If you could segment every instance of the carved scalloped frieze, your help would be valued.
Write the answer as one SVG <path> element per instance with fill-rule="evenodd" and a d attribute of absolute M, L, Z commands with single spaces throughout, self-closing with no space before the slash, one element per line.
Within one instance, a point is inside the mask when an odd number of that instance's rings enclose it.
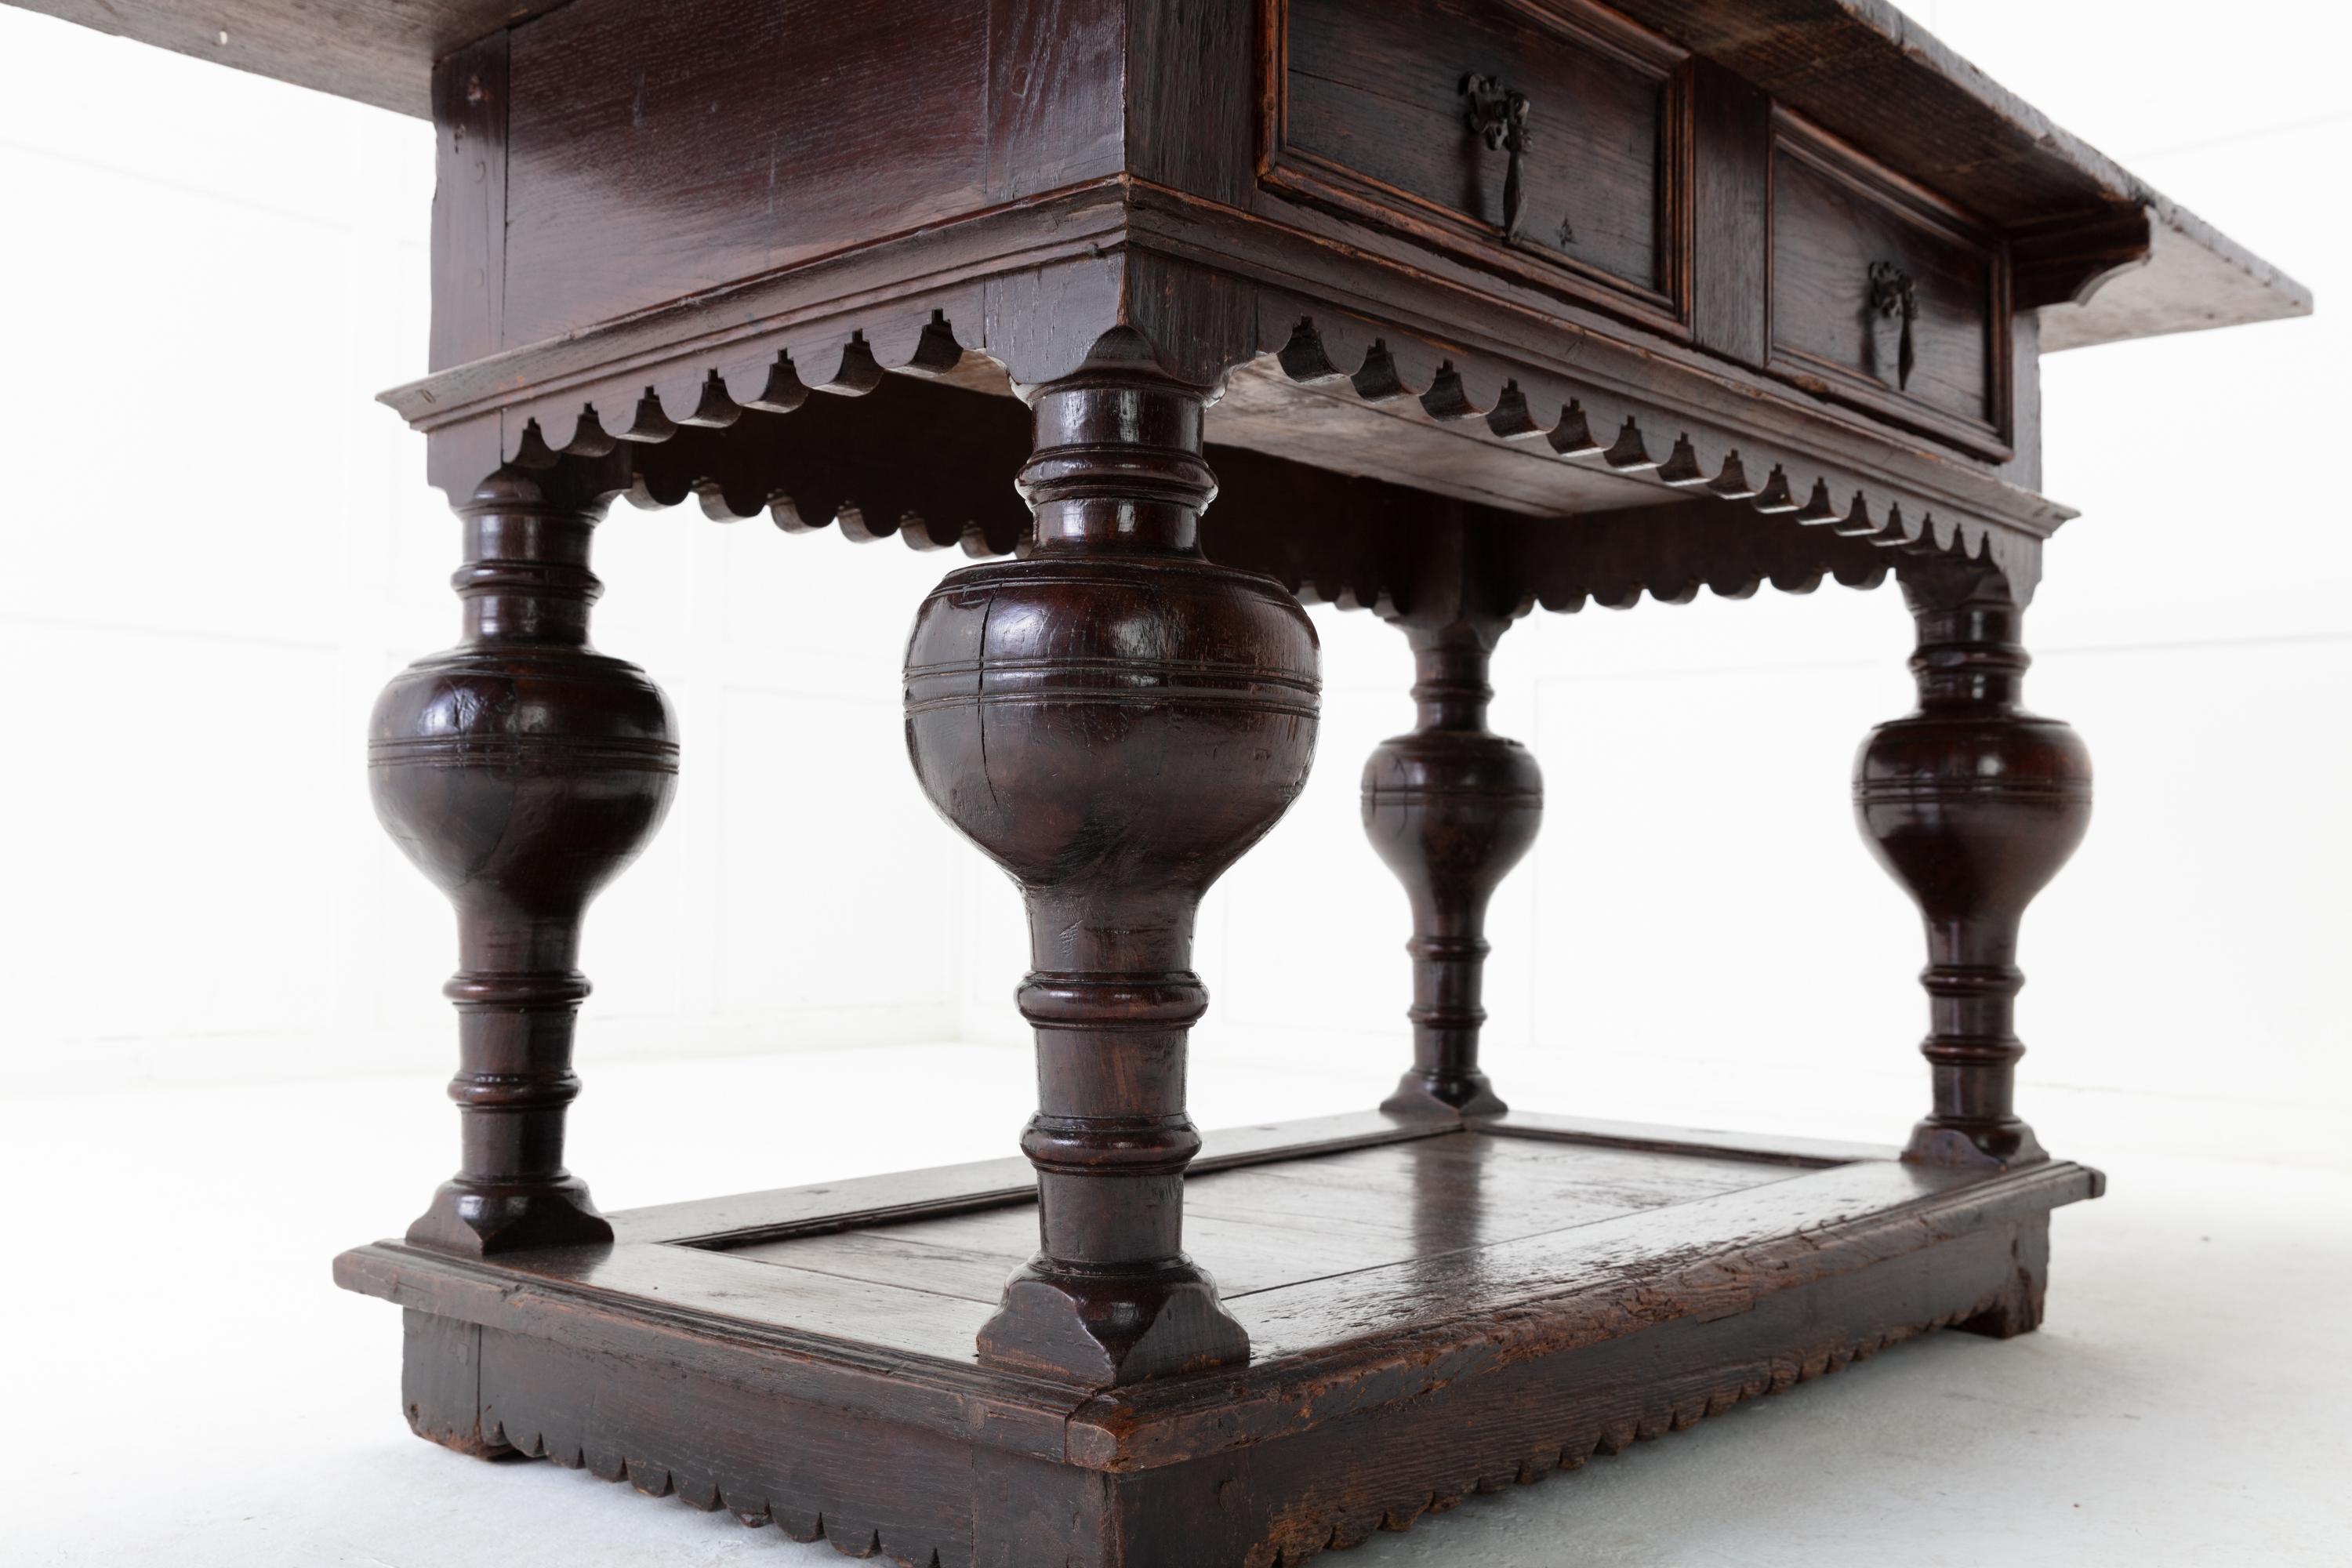
<path fill-rule="evenodd" d="M 827 317 L 731 342 L 718 363 L 681 358 L 493 405 L 502 435 L 495 462 L 619 466 L 612 492 L 660 506 L 695 496 L 714 518 L 770 515 L 790 532 L 838 524 L 856 540 L 896 536 L 921 549 L 959 544 L 975 555 L 1013 550 L 1024 521 L 1008 480 L 1025 444 L 1026 411 L 1009 398 L 978 437 L 952 419 L 911 430 L 885 411 L 902 397 L 849 415 L 856 401 L 921 380 L 1002 393 L 1009 384 L 982 342 L 1013 329 L 989 316 L 985 289 L 961 289 L 961 322 L 942 304 L 904 297 L 868 315 Z M 1685 553 L 1604 581 L 1549 580 L 1530 586 L 1532 599 L 1554 609 L 1631 603 L 1642 594 L 1682 603 L 1699 586 L 1739 597 L 1766 583 L 1801 593 L 1825 578 L 1866 586 L 1884 577 L 1848 550 L 1790 548 L 1786 525 L 1884 553 L 1893 565 L 1919 555 L 1989 560 L 2026 600 L 2039 576 L 2041 535 L 2063 511 L 1979 472 L 1969 481 L 2027 503 L 2028 521 L 1996 521 L 1923 485 L 1813 456 L 1801 446 L 1679 413 L 1602 384 L 1432 342 L 1342 312 L 1300 313 L 1277 331 L 1272 313 L 1296 302 L 1269 293 L 1256 301 L 1265 353 L 1288 383 L 1322 389 L 1487 445 L 1609 474 L 1633 485 L 1737 506 L 1758 528 L 1753 541 L 1717 521 L 1708 531 L 1715 560 Z M 1396 580 L 1370 581 L 1360 562 L 1334 574 L 1330 561 L 1294 559 L 1270 571 L 1315 598 L 1378 607 Z M 430 429 L 442 418 L 428 383 L 386 396 Z M 1230 487 L 1220 504 L 1228 518 L 1246 504 L 1245 492 Z M 468 486 L 478 475 L 436 474 Z"/>
<path fill-rule="evenodd" d="M 2039 576 L 2041 537 L 2024 526 L 1989 520 L 1925 489 L 1813 456 L 1795 445 L 1730 429 L 1601 385 L 1437 345 L 1347 314 L 1295 316 L 1279 337 L 1263 319 L 1261 343 L 1292 382 L 1306 385 L 1345 385 L 1367 403 L 1412 405 L 1418 416 L 1495 445 L 1517 447 L 1660 487 L 1746 504 L 1757 511 L 1904 554 L 1955 554 L 1991 561 L 2026 598 Z M 2066 513 L 2040 502 L 2053 528 Z"/>
<path fill-rule="evenodd" d="M 1647 597 L 1660 604 L 1687 605 L 1704 589 L 1720 598 L 1746 599 L 1765 586 L 1793 595 L 1808 595 L 1830 581 L 1862 591 L 1878 587 L 1900 563 L 1886 552 L 1833 538 L 1801 536 L 1786 525 L 1759 527 L 1755 519 L 1727 519 L 1720 510 L 1659 507 L 1572 519 L 1496 518 L 1492 523 L 1506 535 L 1495 559 L 1501 576 L 1516 584 L 1516 596 L 1503 610 L 1514 618 L 1538 609 L 1571 614 L 1591 605 L 1628 610 Z M 1275 577 L 1303 600 L 1396 618 L 1416 607 L 1415 574 L 1408 553 L 1378 539 L 1297 541 L 1253 533 L 1237 510 L 1213 522 L 1214 512 L 1203 520 L 1204 548 L 1213 560 Z"/>
<path fill-rule="evenodd" d="M 592 458 L 626 446 L 657 447 L 685 429 L 732 429 L 748 413 L 792 411 L 818 395 L 866 395 L 897 372 L 999 391 L 1069 374 L 1104 331 L 1127 326 L 1154 342 L 1169 374 L 1209 386 L 1261 355 L 1276 357 L 1294 382 L 1345 384 L 1349 397 L 1405 406 L 1412 417 L 1480 442 L 1654 486 L 1712 494 L 1886 544 L 1990 556 L 2024 595 L 2037 574 L 2039 543 L 2068 513 L 1978 464 L 1728 363 L 1585 312 L 1412 272 L 1156 190 L 1087 186 L 717 288 L 567 336 L 509 349 L 385 394 L 385 400 L 436 437 L 436 480 L 464 487 L 517 453 L 533 424 L 548 449 Z M 1401 482 L 1448 489 L 1444 475 L 1390 474 Z"/>
<path fill-rule="evenodd" d="M 1859 590 L 1877 587 L 1897 562 L 1879 542 L 1803 527 L 1784 517 L 1759 519 L 1725 500 L 1715 505 L 1669 504 L 1581 518 L 1516 521 L 1508 545 L 1508 575 L 1527 599 L 1519 607 L 1573 613 L 1589 603 L 1613 609 L 1630 609 L 1645 595 L 1661 604 L 1690 604 L 1703 588 L 1718 597 L 1744 600 L 1767 584 L 1787 594 L 1807 595 L 1829 581 Z"/>
<path fill-rule="evenodd" d="M 782 375 L 772 379 L 770 398 L 715 418 L 718 399 L 731 395 L 714 377 L 699 402 L 702 417 L 676 424 L 657 440 L 644 437 L 555 447 L 528 424 L 512 463 L 561 477 L 568 491 L 604 500 L 621 497 L 642 508 L 669 508 L 693 498 L 708 518 L 730 522 L 765 516 L 784 531 L 797 534 L 832 526 L 857 543 L 893 537 L 919 551 L 959 546 L 973 557 L 1012 552 L 1029 518 L 1013 485 L 1013 473 L 1028 450 L 1027 411 L 1010 400 L 938 392 L 878 372 L 856 401 L 803 394 L 788 405 Z M 650 426 L 655 410 L 644 410 L 638 426 Z"/>
<path fill-rule="evenodd" d="M 1628 609 L 1646 596 L 1664 604 L 1688 603 L 1702 588 L 1727 598 L 1746 598 L 1765 585 L 1802 595 L 1831 580 L 1856 589 L 1877 586 L 1902 557 L 1895 551 L 1724 500 L 1670 500 L 1619 510 L 1567 517 L 1534 517 L 1459 503 L 1378 481 L 1331 474 L 1251 450 L 1212 449 L 1222 493 L 1202 520 L 1202 546 L 1212 559 L 1277 578 L 1304 600 L 1370 610 L 1388 617 L 1448 612 L 1430 595 L 1470 594 L 1481 613 L 1522 615 L 1538 606 L 1570 613 L 1590 604 Z M 1465 524 L 1474 554 L 1459 570 L 1426 558 L 1436 534 L 1427 524 L 1457 515 Z"/>
<path fill-rule="evenodd" d="M 1274 576 L 1303 598 L 1391 616 L 1416 611 L 1435 576 L 1421 556 L 1426 524 L 1439 513 L 1476 519 L 1490 596 L 1509 612 L 1632 606 L 1643 598 L 1685 604 L 1703 588 L 1723 597 L 1745 598 L 1765 585 L 1803 594 L 1828 581 L 1867 589 L 1915 552 L 1786 510 L 1763 513 L 1718 493 L 1574 517 L 1536 517 L 1476 507 L 1374 479 L 1354 478 L 1243 448 L 1212 448 L 1222 493 L 1202 519 L 1202 546 L 1213 560 Z M 707 416 L 672 428 L 660 441 L 614 441 L 560 452 L 528 426 L 514 462 L 549 476 L 576 499 L 621 497 L 645 508 L 697 501 L 708 517 L 730 522 L 764 515 L 788 533 L 834 527 L 855 542 L 894 537 L 921 551 L 957 545 L 974 557 L 1013 552 L 1029 521 L 1011 479 L 1029 450 L 1028 412 L 1019 403 L 885 375 L 871 393 L 853 399 L 806 395 L 788 413 L 748 407 L 722 426 L 707 417 L 718 390 L 702 399 Z"/>
<path fill-rule="evenodd" d="M 807 332 L 782 332 L 718 362 L 662 366 L 655 372 L 630 373 L 515 401 L 501 410 L 513 435 L 503 456 L 515 458 L 523 427 L 535 425 L 551 450 L 575 456 L 602 457 L 622 442 L 650 446 L 667 442 L 683 427 L 730 428 L 749 410 L 787 415 L 804 406 L 817 394 L 859 398 L 879 388 L 889 374 L 943 378 L 959 370 L 977 343 L 963 342 L 943 309 L 933 307 L 928 314 L 892 315 L 845 329 L 831 322 Z"/>

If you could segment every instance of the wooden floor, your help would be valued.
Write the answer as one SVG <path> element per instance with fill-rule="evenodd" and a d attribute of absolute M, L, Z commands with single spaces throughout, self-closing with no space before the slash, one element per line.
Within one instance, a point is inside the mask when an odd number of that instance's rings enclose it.
<path fill-rule="evenodd" d="M 1249 1298 L 1401 1265 L 1413 1264 L 1785 1180 L 1801 1170 L 1751 1161 L 1570 1144 L 1525 1138 L 1446 1135 L 1201 1174 L 1186 1184 L 1186 1249 L 1218 1281 L 1221 1296 L 1247 1324 Z M 1021 1202 L 946 1217 L 870 1225 L 835 1233 L 722 1247 L 730 1256 L 897 1289 L 959 1298 L 993 1308 L 1008 1275 L 1035 1251 L 1038 1235 L 1034 1203 Z"/>

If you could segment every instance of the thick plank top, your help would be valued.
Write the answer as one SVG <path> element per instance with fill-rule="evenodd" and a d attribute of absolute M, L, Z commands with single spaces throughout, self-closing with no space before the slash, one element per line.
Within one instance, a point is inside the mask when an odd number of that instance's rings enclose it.
<path fill-rule="evenodd" d="M 495 31 L 560 6 L 565 0 L 222 0 L 198 6 L 178 0 L 10 0 L 26 9 L 46 13 L 96 30 L 419 118 L 430 118 L 430 73 L 435 60 Z"/>
<path fill-rule="evenodd" d="M 1686 48 L 1725 65 L 1864 150 L 1916 174 L 1997 224 L 2035 212 L 2110 205 L 2142 208 L 2151 238 L 2147 262 L 2081 304 L 2054 304 L 2042 312 L 2043 351 L 2309 313 L 2310 291 L 2043 117 L 1884 0 L 1614 0 L 1613 8 Z M 566 0 L 226 0 L 196 9 L 174 0 L 9 0 L 93 28 L 419 117 L 430 115 L 432 62 L 475 40 L 564 5 Z M 574 7 L 660 6 L 664 0 L 570 0 Z"/>
<path fill-rule="evenodd" d="M 1740 74 L 1786 104 L 2000 224 L 2030 208 L 2063 207 L 2070 192 L 2081 205 L 2126 204 L 2142 207 L 2148 220 L 2151 253 L 2145 266 L 2104 285 L 2088 302 L 2045 307 L 2040 314 L 2042 352 L 2310 313 L 2310 290 L 2166 196 L 2016 96 L 1885 0 L 1611 0 L 1615 8 Z M 2194 59 L 2193 46 L 2183 34 L 2183 70 Z"/>

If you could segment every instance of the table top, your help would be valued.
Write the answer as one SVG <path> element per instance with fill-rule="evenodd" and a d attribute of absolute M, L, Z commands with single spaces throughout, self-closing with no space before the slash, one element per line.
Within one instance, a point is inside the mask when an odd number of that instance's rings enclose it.
<path fill-rule="evenodd" d="M 1024 446 L 1013 394 L 1071 375 L 1118 334 L 1210 403 L 1208 441 L 1245 454 L 1217 512 L 1253 565 L 1315 594 L 1372 604 L 1424 574 L 1413 542 L 1459 508 L 1573 528 L 1565 555 L 1540 528 L 1507 574 L 1513 596 L 1553 605 L 1884 575 L 1866 557 L 1990 559 L 2022 601 L 2068 509 L 2041 494 L 2039 356 L 2057 349 L 2308 313 L 2309 292 L 2025 105 L 1890 6 L 1869 0 L 1210 0 L 1178 10 L 1126 0 L 909 0 L 888 9 L 705 0 L 436 1 L 233 0 L 197 29 L 166 3 L 37 0 L 38 9 L 433 119 L 438 133 L 431 374 L 383 397 L 428 439 L 429 479 L 457 500 L 501 465 L 566 466 L 560 486 L 596 495 L 700 496 L 707 510 L 983 552 L 1005 548 L 1004 493 Z M 868 396 L 918 378 L 993 400 Z M 835 420 L 814 392 L 861 399 L 862 415 Z M 1392 517 L 1391 560 L 1362 519 Z M 900 508 L 922 468 L 919 527 Z"/>
<path fill-rule="evenodd" d="M 1739 74 L 1790 107 L 1994 218 L 2053 205 L 2127 203 L 2146 210 L 2153 246 L 2148 264 L 2104 286 L 2091 300 L 2042 310 L 2042 352 L 2309 313 L 2309 290 L 2043 116 L 1885 0 L 1616 0 L 1611 8 Z M 430 117 L 433 62 L 485 36 L 571 5 L 661 8 L 666 0 L 222 0 L 194 10 L 175 0 L 5 0 L 115 35 L 421 118 Z"/>

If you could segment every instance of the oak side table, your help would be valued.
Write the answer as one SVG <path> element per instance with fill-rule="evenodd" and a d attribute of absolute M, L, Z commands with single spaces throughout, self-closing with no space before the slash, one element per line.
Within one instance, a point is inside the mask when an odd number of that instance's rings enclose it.
<path fill-rule="evenodd" d="M 2021 618 L 2064 508 L 2039 495 L 2038 359 L 2060 348 L 2305 312 L 2305 292 L 2018 101 L 1879 0 L 658 0 L 49 3 L 36 7 L 434 119 L 438 133 L 431 374 L 384 397 L 429 439 L 430 476 L 463 518 L 462 640 L 395 678 L 374 710 L 368 761 L 383 824 L 457 909 L 460 1166 L 403 1237 L 344 1253 L 336 1279 L 404 1309 L 404 1410 L 417 1434 L 470 1454 L 540 1456 L 862 1555 L 940 1568 L 1269 1568 L 1663 1434 L 1935 1328 L 2010 1337 L 2040 1321 L 2053 1207 L 2098 1194 L 2099 1173 L 2049 1155 L 2011 1104 L 2020 917 L 2085 831 L 2092 769 L 2072 731 L 2021 706 Z M 694 496 L 708 513 L 968 555 L 914 612 L 903 678 L 908 753 L 929 800 L 1026 895 L 1039 1100 L 1016 1159 L 604 1215 L 562 1161 L 583 911 L 660 825 L 681 762 L 669 708 L 652 678 L 590 644 L 591 537 L 614 498 L 666 506 Z M 1536 836 L 1543 797 L 1536 759 L 1486 726 L 1490 658 L 1520 616 L 1819 584 L 1897 583 L 1917 625 L 1917 708 L 1869 734 L 1853 772 L 1861 835 L 1925 917 L 1929 1108 L 1899 1149 L 1603 1123 L 1510 1110 L 1478 1062 L 1486 901 Z M 1419 721 L 1364 766 L 1363 823 L 1411 897 L 1411 1066 L 1378 1110 L 1203 1136 L 1185 1116 L 1185 1038 L 1209 1001 L 1189 952 L 1198 899 L 1290 805 L 1316 750 L 1320 659 L 1302 599 L 1372 611 L 1412 643 Z"/>

